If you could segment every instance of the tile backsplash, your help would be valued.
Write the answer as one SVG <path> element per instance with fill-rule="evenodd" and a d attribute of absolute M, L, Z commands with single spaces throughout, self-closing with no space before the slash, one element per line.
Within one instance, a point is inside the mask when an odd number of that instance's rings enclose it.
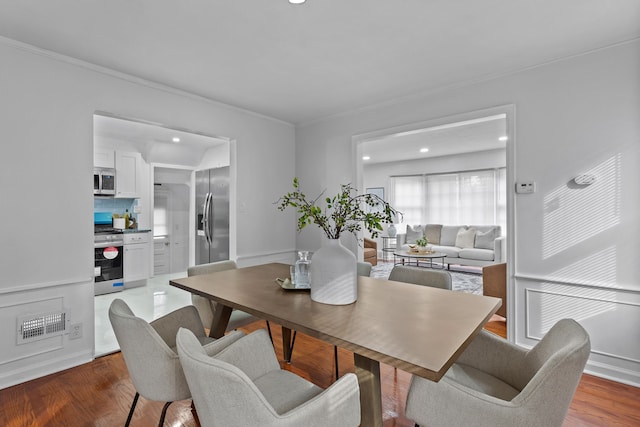
<path fill-rule="evenodd" d="M 100 198 L 96 197 L 94 200 L 94 212 L 107 212 L 116 213 L 122 215 L 128 209 L 129 213 L 134 217 L 137 218 L 137 214 L 134 213 L 134 208 L 137 204 L 137 199 L 117 198 Z"/>

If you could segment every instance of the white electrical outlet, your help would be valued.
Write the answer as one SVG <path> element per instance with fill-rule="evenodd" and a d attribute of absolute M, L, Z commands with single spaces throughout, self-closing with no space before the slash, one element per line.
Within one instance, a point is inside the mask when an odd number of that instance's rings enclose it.
<path fill-rule="evenodd" d="M 82 325 L 81 323 L 78 323 L 70 325 L 69 330 L 69 339 L 78 339 L 82 337 Z"/>
<path fill-rule="evenodd" d="M 522 182 L 516 183 L 516 193 L 521 194 L 528 194 L 535 193 L 536 187 L 536 186 L 535 182 L 531 181 L 532 182 Z"/>

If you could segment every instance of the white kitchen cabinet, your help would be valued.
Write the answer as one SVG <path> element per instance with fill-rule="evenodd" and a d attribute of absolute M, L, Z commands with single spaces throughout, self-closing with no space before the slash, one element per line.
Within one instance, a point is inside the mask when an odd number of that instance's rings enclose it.
<path fill-rule="evenodd" d="M 155 276 L 170 273 L 170 240 L 168 236 L 156 236 L 153 241 L 154 249 L 154 268 L 153 273 Z"/>
<path fill-rule="evenodd" d="M 124 284 L 125 288 L 137 287 L 145 285 L 149 275 L 150 247 L 150 232 L 141 232 L 137 233 L 124 233 L 124 257 L 123 261 L 124 279 Z"/>
<path fill-rule="evenodd" d="M 129 152 L 115 151 L 115 158 L 116 180 L 116 198 L 137 198 L 141 197 L 142 183 L 142 174 L 141 170 L 142 158 L 141 154 L 137 152 Z"/>
<path fill-rule="evenodd" d="M 115 154 L 114 150 L 103 149 L 99 148 L 95 148 L 94 153 L 94 167 L 99 168 L 111 168 L 111 169 L 115 168 Z"/>

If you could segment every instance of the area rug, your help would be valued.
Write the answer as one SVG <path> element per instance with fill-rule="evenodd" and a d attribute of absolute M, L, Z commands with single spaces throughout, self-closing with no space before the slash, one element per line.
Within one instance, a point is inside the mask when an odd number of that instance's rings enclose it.
<path fill-rule="evenodd" d="M 450 270 L 446 270 L 452 275 L 452 290 L 457 291 L 482 295 L 482 274 Z M 378 278 L 388 279 L 390 273 L 394 265 L 393 263 L 387 263 L 379 262 L 377 265 L 372 267 L 371 277 Z"/>

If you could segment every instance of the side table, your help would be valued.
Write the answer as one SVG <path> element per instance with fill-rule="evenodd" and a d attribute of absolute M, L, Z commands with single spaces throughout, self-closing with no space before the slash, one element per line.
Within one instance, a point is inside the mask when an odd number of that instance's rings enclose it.
<path fill-rule="evenodd" d="M 396 237 L 386 236 L 381 236 L 381 237 L 383 241 L 382 253 L 383 257 L 383 261 L 388 261 L 388 253 L 392 253 L 396 250 L 396 246 L 397 242 Z"/>

